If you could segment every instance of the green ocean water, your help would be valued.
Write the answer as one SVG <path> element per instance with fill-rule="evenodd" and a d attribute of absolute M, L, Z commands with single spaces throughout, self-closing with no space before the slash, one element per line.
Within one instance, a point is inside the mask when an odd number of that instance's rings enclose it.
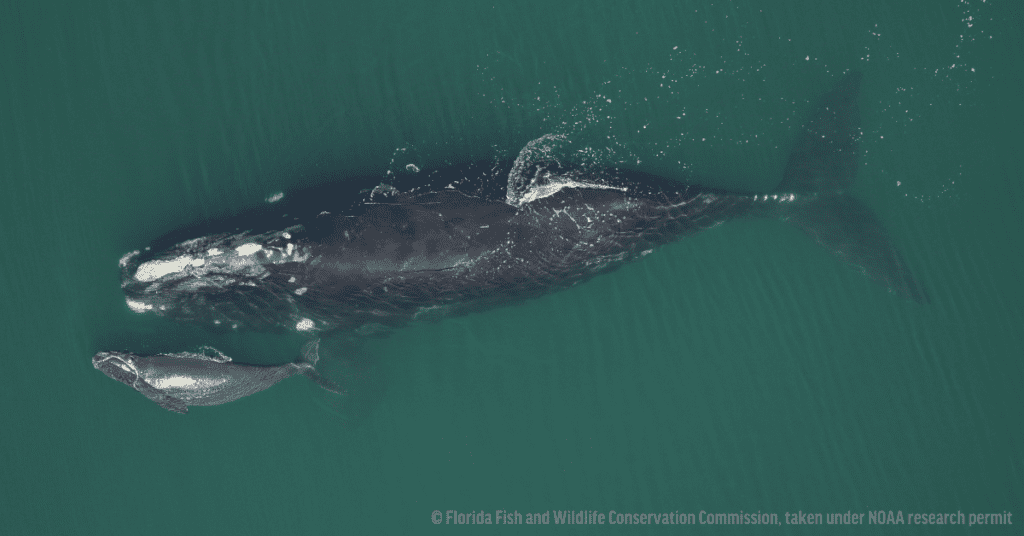
<path fill-rule="evenodd" d="M 1015 533 L 1015 526 L 790 526 L 785 513 L 980 513 L 1024 513 L 1023 285 L 1020 280 L 1021 214 L 1021 3 L 1012 0 L 524 2 L 14 2 L 0 2 L 0 337 L 4 369 L 0 377 L 0 524 L 5 534 L 394 534 L 872 532 Z M 661 248 L 639 261 L 567 291 L 484 313 L 409 326 L 359 350 L 373 371 L 359 388 L 355 420 L 311 382 L 295 379 L 231 404 L 174 415 L 91 368 L 93 353 L 122 346 L 172 352 L 208 342 L 234 351 L 235 360 L 268 363 L 293 360 L 301 340 L 269 334 L 219 335 L 130 312 L 120 290 L 117 258 L 173 228 L 252 206 L 275 192 L 307 185 L 318 170 L 380 175 L 513 155 L 546 134 L 556 157 L 592 164 L 626 165 L 673 178 L 695 173 L 712 186 L 764 192 L 779 182 L 790 144 L 817 97 L 850 68 L 863 71 L 861 160 L 855 193 L 877 211 L 932 299 L 926 306 L 897 298 L 781 222 L 737 220 Z M 630 513 L 775 513 L 783 525 L 555 525 L 554 512 L 564 510 Z M 445 521 L 447 511 L 550 513 L 548 526 L 455 526 Z"/>

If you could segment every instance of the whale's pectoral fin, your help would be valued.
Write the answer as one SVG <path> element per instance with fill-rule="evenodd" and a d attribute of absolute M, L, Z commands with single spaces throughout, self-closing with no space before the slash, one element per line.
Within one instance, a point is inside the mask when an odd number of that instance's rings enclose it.
<path fill-rule="evenodd" d="M 833 89 L 822 97 L 815 113 L 804 125 L 790 154 L 778 192 L 799 194 L 797 201 L 781 207 L 778 216 L 783 220 L 792 223 L 845 261 L 860 268 L 866 275 L 888 287 L 893 292 L 924 304 L 929 300 L 923 286 L 914 278 L 881 222 L 867 205 L 845 192 L 856 177 L 859 152 L 860 120 L 857 100 L 861 79 L 860 73 L 853 71 L 844 76 Z"/>
<path fill-rule="evenodd" d="M 154 399 L 160 406 L 171 411 L 182 414 L 186 414 L 188 411 L 186 404 L 182 400 L 169 395 L 162 395 L 160 400 Z"/>
<path fill-rule="evenodd" d="M 165 409 L 185 415 L 188 411 L 187 406 L 183 400 L 165 393 L 149 385 L 142 387 L 136 387 L 139 392 Z"/>

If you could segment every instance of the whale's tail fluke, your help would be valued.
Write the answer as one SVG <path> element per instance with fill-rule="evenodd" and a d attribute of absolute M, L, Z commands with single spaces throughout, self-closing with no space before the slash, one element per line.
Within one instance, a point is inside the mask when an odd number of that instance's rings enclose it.
<path fill-rule="evenodd" d="M 921 303 L 929 301 L 925 290 L 915 279 L 880 221 L 870 208 L 846 192 L 856 177 L 859 152 L 860 116 L 857 100 L 862 75 L 855 71 L 847 74 L 821 100 L 815 114 L 804 126 L 790 154 L 778 192 L 797 194 L 799 200 L 778 214 L 780 218 L 795 225 L 845 261 L 858 267 L 871 278 L 885 285 L 893 292 Z"/>
<path fill-rule="evenodd" d="M 296 365 L 300 367 L 302 374 L 327 391 L 341 395 L 345 394 L 344 390 L 336 384 L 324 376 L 317 370 L 316 366 L 319 361 L 319 349 L 320 339 L 315 339 L 303 345 L 302 354 Z"/>
<path fill-rule="evenodd" d="M 786 192 L 801 193 L 815 193 L 823 191 L 840 191 L 852 185 L 857 173 L 858 145 L 860 134 L 860 114 L 857 102 L 862 74 L 854 70 L 844 76 L 830 91 L 821 97 L 814 115 L 804 125 L 790 153 L 779 189 Z"/>
<path fill-rule="evenodd" d="M 378 356 L 368 352 L 362 347 L 366 339 L 340 334 L 335 334 L 322 340 L 318 339 L 306 344 L 303 349 L 303 357 L 299 360 L 315 364 L 315 375 L 306 375 L 331 394 L 323 393 L 318 397 L 318 406 L 334 415 L 342 426 L 356 428 L 371 415 L 383 400 L 390 379 L 386 365 Z"/>

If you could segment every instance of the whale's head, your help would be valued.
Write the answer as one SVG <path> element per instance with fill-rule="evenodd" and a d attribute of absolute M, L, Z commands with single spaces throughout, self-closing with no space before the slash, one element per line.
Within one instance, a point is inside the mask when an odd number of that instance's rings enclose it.
<path fill-rule="evenodd" d="M 137 361 L 137 357 L 132 354 L 121 352 L 100 352 L 92 357 L 93 366 L 110 378 L 130 386 L 135 387 L 140 378 L 139 365 Z"/>
<path fill-rule="evenodd" d="M 255 236 L 247 233 L 214 235 L 183 241 L 161 249 L 153 248 L 129 253 L 120 259 L 122 287 L 127 304 L 132 311 L 163 316 L 177 320 L 202 323 L 216 328 L 265 327 L 282 323 L 277 316 L 293 311 L 295 295 L 287 285 L 288 280 L 293 281 L 310 254 L 291 240 L 291 234 L 287 231 Z"/>

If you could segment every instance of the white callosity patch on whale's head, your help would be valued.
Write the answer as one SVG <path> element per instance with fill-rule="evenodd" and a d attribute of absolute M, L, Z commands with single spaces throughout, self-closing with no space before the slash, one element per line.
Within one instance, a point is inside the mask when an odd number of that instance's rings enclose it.
<path fill-rule="evenodd" d="M 263 249 L 263 246 L 258 243 L 250 242 L 241 245 L 235 248 L 237 255 L 242 256 L 246 256 L 251 255 Z"/>
<path fill-rule="evenodd" d="M 131 297 L 126 298 L 126 302 L 130 309 L 134 312 L 139 313 L 143 313 L 147 311 L 152 310 L 154 306 L 152 304 L 138 301 L 132 299 Z"/>
<path fill-rule="evenodd" d="M 136 280 L 144 282 L 150 282 L 155 281 L 165 276 L 182 272 L 189 267 L 202 267 L 205 263 L 205 259 L 201 258 L 196 258 L 186 255 L 167 260 L 163 259 L 150 261 L 146 262 L 139 266 L 134 276 Z"/>
<path fill-rule="evenodd" d="M 193 289 L 204 286 L 222 286 L 226 278 L 235 278 L 240 281 L 265 278 L 268 273 L 267 266 L 289 262 L 303 262 L 309 258 L 310 253 L 307 247 L 300 246 L 290 240 L 291 234 L 287 232 L 275 232 L 264 235 L 252 236 L 244 234 L 191 240 L 170 248 L 158 257 L 142 263 L 136 268 L 132 277 L 135 281 L 147 283 L 158 283 L 163 290 L 171 283 L 181 283 L 188 279 L 202 280 L 205 276 L 215 276 L 205 285 L 199 280 L 187 287 Z"/>
<path fill-rule="evenodd" d="M 130 253 L 121 259 L 122 283 L 127 305 L 135 313 L 150 313 L 182 319 L 209 321 L 217 325 L 234 327 L 249 324 L 241 310 L 250 305 L 266 304 L 266 300 L 281 299 L 281 307 L 290 308 L 296 290 L 269 276 L 284 270 L 286 277 L 291 267 L 307 261 L 312 255 L 309 246 L 294 237 L 301 236 L 302 226 L 294 226 L 286 230 L 256 234 L 244 233 L 213 235 L 181 242 L 155 254 Z"/>
<path fill-rule="evenodd" d="M 133 259 L 140 254 L 140 250 L 136 250 L 126 254 L 119 259 L 119 265 L 122 269 L 126 268 Z"/>
<path fill-rule="evenodd" d="M 92 359 L 93 365 L 95 369 L 99 370 L 109 377 L 115 380 L 130 386 L 136 387 L 141 377 L 138 364 L 136 358 L 131 354 L 124 352 L 98 352 Z"/>

